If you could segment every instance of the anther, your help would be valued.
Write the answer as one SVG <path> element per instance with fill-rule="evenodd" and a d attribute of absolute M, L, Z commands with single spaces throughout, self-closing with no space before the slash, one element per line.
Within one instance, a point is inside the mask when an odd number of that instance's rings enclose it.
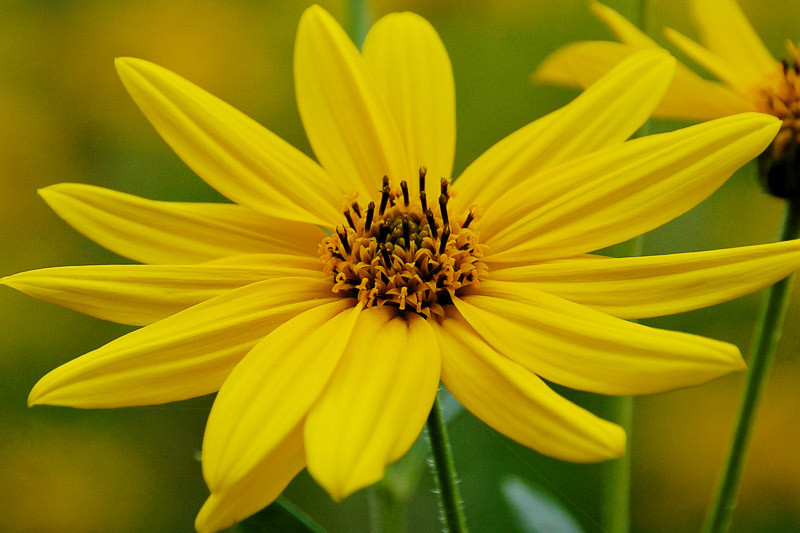
<path fill-rule="evenodd" d="M 437 230 L 436 223 L 433 213 L 430 209 L 426 209 L 425 214 L 428 221 L 431 232 L 434 239 L 437 238 L 438 234 Z"/>
<path fill-rule="evenodd" d="M 448 199 L 445 193 L 440 195 L 439 200 L 440 209 L 443 221 L 443 225 L 445 228 L 449 227 L 449 222 L 447 210 L 447 203 Z"/>
<path fill-rule="evenodd" d="M 420 193 L 424 192 L 425 190 L 425 181 L 427 170 L 425 166 L 421 166 L 419 170 L 419 189 Z"/>
<path fill-rule="evenodd" d="M 384 260 L 385 265 L 388 269 L 392 267 L 392 263 L 391 256 L 385 247 L 381 244 L 379 247 L 380 253 L 382 257 Z"/>
<path fill-rule="evenodd" d="M 441 254 L 440 255 L 444 253 L 450 234 L 450 230 L 449 226 L 445 225 L 443 229 L 438 253 Z"/>
<path fill-rule="evenodd" d="M 384 175 L 382 179 L 382 187 L 386 187 L 389 186 L 389 179 L 387 175 Z"/>
<path fill-rule="evenodd" d="M 441 194 L 447 196 L 448 196 L 448 180 L 445 178 L 441 178 L 440 185 Z"/>
<path fill-rule="evenodd" d="M 347 234 L 346 229 L 342 228 L 341 232 L 338 227 L 336 231 L 340 239 L 343 248 L 348 255 L 351 254 L 352 251 L 347 238 Z"/>
<path fill-rule="evenodd" d="M 788 73 L 789 67 L 788 62 L 786 58 L 781 58 L 781 62 L 783 70 L 784 75 L 786 75 Z"/>
<path fill-rule="evenodd" d="M 404 206 L 407 207 L 409 206 L 409 191 L 407 182 L 403 179 L 400 183 L 404 201 Z"/>
<path fill-rule="evenodd" d="M 360 208 L 358 202 L 354 202 L 351 207 L 352 209 L 356 214 L 356 216 L 360 218 L 361 217 L 361 213 Z"/>
<path fill-rule="evenodd" d="M 462 225 L 462 228 L 468 228 L 470 224 L 474 219 L 474 215 L 473 211 L 470 210 L 466 219 Z"/>
<path fill-rule="evenodd" d="M 369 232 L 370 230 L 374 214 L 375 206 L 374 202 L 370 201 L 367 207 L 366 219 L 365 224 L 365 232 Z"/>
<path fill-rule="evenodd" d="M 389 199 L 390 193 L 390 189 L 388 185 L 384 185 L 382 192 L 381 200 L 379 210 L 379 215 L 383 215 L 385 211 Z M 384 181 L 387 182 L 388 178 L 384 177 Z"/>
<path fill-rule="evenodd" d="M 423 189 L 420 193 L 420 200 L 422 208 L 422 210 L 424 213 L 427 209 L 427 201 L 426 194 L 424 190 Z"/>
<path fill-rule="evenodd" d="M 408 214 L 404 214 L 402 220 L 403 234 L 407 248 L 410 250 L 410 234 L 409 219 Z"/>
<path fill-rule="evenodd" d="M 355 231 L 356 229 L 354 222 L 350 213 L 349 209 L 348 209 L 343 212 L 343 213 L 347 221 L 351 228 Z"/>

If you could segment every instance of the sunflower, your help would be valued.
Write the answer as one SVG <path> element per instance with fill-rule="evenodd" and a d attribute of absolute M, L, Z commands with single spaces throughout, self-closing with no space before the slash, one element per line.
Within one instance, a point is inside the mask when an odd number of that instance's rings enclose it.
<path fill-rule="evenodd" d="M 790 146 L 796 147 L 800 137 L 800 52 L 792 41 L 786 43 L 787 58 L 778 61 L 772 56 L 743 13 L 735 0 L 690 0 L 695 19 L 699 26 L 703 46 L 670 28 L 665 29 L 665 36 L 688 57 L 720 81 L 705 80 L 679 63 L 674 78 L 664 98 L 654 111 L 656 117 L 698 120 L 708 120 L 742 112 L 755 111 L 771 114 L 782 120 L 782 125 L 771 147 L 772 159 L 779 159 Z M 534 80 L 569 86 L 588 86 L 624 58 L 642 49 L 660 48 L 657 43 L 616 11 L 596 1 L 590 1 L 590 10 L 613 31 L 621 43 L 597 41 L 573 43 L 558 50 L 546 59 L 534 74 Z"/>
<path fill-rule="evenodd" d="M 706 198 L 738 168 L 765 148 L 779 129 L 779 120 L 757 112 L 734 115 L 674 132 L 626 141 L 658 104 L 673 75 L 674 59 L 655 49 L 628 57 L 569 105 L 522 128 L 494 145 L 451 183 L 455 141 L 455 101 L 452 68 L 442 42 L 428 22 L 413 13 L 395 13 L 380 19 L 370 31 L 361 54 L 328 12 L 315 5 L 301 15 L 294 59 L 297 105 L 318 164 L 233 108 L 173 73 L 141 59 L 120 58 L 115 62 L 125 87 L 167 143 L 199 176 L 235 203 L 226 204 L 153 201 L 89 185 L 59 184 L 41 190 L 42 198 L 73 227 L 112 251 L 145 264 L 48 268 L 7 276 L 1 282 L 24 293 L 104 319 L 144 326 L 50 372 L 31 391 L 28 403 L 100 408 L 164 403 L 217 392 L 202 446 L 203 474 L 211 492 L 195 523 L 201 532 L 222 529 L 270 504 L 304 466 L 336 501 L 382 478 L 385 466 L 403 455 L 417 439 L 442 381 L 466 408 L 501 433 L 540 452 L 566 461 L 591 462 L 621 456 L 626 442 L 623 430 L 557 395 L 541 378 L 577 389 L 615 395 L 650 393 L 699 384 L 745 366 L 737 347 L 701 337 L 651 328 L 624 320 L 680 312 L 724 301 L 768 285 L 800 267 L 800 242 L 661 256 L 614 259 L 588 253 L 631 238 L 673 219 Z"/>

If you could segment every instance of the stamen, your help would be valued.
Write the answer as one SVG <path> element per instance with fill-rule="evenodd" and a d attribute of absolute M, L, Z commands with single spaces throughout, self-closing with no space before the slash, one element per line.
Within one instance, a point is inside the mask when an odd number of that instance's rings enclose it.
<path fill-rule="evenodd" d="M 390 194 L 390 189 L 388 185 L 384 185 L 382 192 L 381 200 L 379 210 L 379 215 L 383 215 L 385 211 Z M 384 182 L 388 182 L 388 178 L 384 177 Z"/>
<path fill-rule="evenodd" d="M 403 180 L 400 183 L 404 201 L 404 206 L 407 207 L 409 206 L 409 193 L 407 181 Z"/>
<path fill-rule="evenodd" d="M 464 223 L 463 223 L 461 227 L 464 228 L 468 228 L 470 224 L 474 219 L 474 214 L 472 210 L 470 210 L 466 219 Z"/>
<path fill-rule="evenodd" d="M 384 261 L 385 265 L 388 269 L 392 267 L 392 261 L 391 256 L 386 248 L 382 243 L 379 247 L 380 253 Z"/>
<path fill-rule="evenodd" d="M 440 184 L 441 194 L 445 196 L 448 196 L 448 180 L 445 178 L 441 178 Z"/>
<path fill-rule="evenodd" d="M 425 166 L 421 166 L 419 170 L 419 189 L 420 193 L 424 192 L 425 190 L 425 181 L 427 170 Z"/>
<path fill-rule="evenodd" d="M 440 255 L 444 253 L 450 234 L 450 230 L 449 226 L 445 225 L 442 232 L 442 235 L 438 252 Z"/>
<path fill-rule="evenodd" d="M 443 193 L 439 199 L 440 209 L 442 217 L 444 227 L 449 227 L 449 220 L 447 210 L 447 205 L 448 197 Z"/>
<path fill-rule="evenodd" d="M 370 201 L 367 207 L 366 219 L 365 224 L 365 232 L 369 232 L 370 230 L 374 214 L 375 206 L 374 202 Z"/>
<path fill-rule="evenodd" d="M 436 222 L 433 213 L 430 209 L 426 209 L 425 214 L 428 221 L 431 232 L 434 239 L 438 237 Z"/>
<path fill-rule="evenodd" d="M 343 213 L 347 221 L 351 228 L 355 231 L 356 229 L 355 225 L 350 213 L 349 209 L 348 209 L 343 212 Z"/>
<path fill-rule="evenodd" d="M 340 242 L 347 255 L 351 255 L 352 251 L 347 238 L 347 234 L 346 229 L 342 228 L 341 234 L 339 228 L 337 228 L 336 232 L 339 237 Z"/>
<path fill-rule="evenodd" d="M 331 290 L 340 297 L 357 299 L 365 308 L 388 305 L 402 312 L 414 312 L 426 318 L 445 317 L 445 307 L 452 304 L 451 295 L 458 294 L 461 288 L 480 282 L 489 270 L 481 260 L 484 250 L 477 233 L 468 227 L 480 212 L 476 210 L 454 213 L 453 227 L 450 222 L 447 207 L 449 199 L 449 181 L 443 180 L 443 192 L 439 198 L 441 214 L 434 214 L 424 191 L 426 170 L 423 166 L 420 170 L 420 203 L 411 203 L 408 181 L 402 181 L 396 191 L 390 187 L 388 178 L 384 176 L 379 210 L 377 199 L 367 203 L 363 209 L 350 199 L 343 213 L 347 222 L 336 227 L 333 234 L 324 238 L 319 247 L 324 272 L 332 282 Z M 400 204 L 401 192 L 404 205 Z"/>

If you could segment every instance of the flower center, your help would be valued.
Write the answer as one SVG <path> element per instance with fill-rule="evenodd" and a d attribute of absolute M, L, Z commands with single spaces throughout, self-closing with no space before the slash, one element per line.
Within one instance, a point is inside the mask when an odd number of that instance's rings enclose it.
<path fill-rule="evenodd" d="M 391 305 L 403 310 L 410 309 L 425 317 L 434 315 L 444 316 L 444 305 L 452 302 L 452 296 L 463 287 L 476 284 L 489 271 L 481 259 L 484 247 L 479 243 L 478 234 L 470 228 L 477 214 L 473 208 L 461 216 L 450 216 L 447 206 L 450 196 L 448 180 L 442 178 L 439 198 L 429 206 L 425 191 L 425 167 L 419 170 L 419 197 L 411 199 L 407 182 L 401 180 L 399 190 L 391 188 L 388 176 L 382 179 L 380 205 L 370 202 L 364 209 L 356 202 L 344 211 L 345 224 L 320 243 L 319 251 L 324 273 L 332 278 L 334 292 L 346 297 L 356 297 L 365 307 Z"/>
<path fill-rule="evenodd" d="M 788 61 L 785 57 L 782 61 L 782 70 L 775 75 L 770 75 L 765 82 L 757 91 L 756 105 L 759 111 L 776 116 L 783 121 L 781 128 L 771 146 L 773 159 L 779 159 L 792 141 L 800 141 L 800 52 L 793 42 L 787 42 Z"/>

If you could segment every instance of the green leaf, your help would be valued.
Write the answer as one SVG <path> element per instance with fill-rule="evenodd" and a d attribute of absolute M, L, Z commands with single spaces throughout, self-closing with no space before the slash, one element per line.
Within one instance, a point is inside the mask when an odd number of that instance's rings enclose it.
<path fill-rule="evenodd" d="M 264 509 L 236 525 L 232 530 L 240 533 L 326 533 L 324 529 L 301 510 L 289 501 L 283 497 L 279 497 L 276 501 Z"/>
<path fill-rule="evenodd" d="M 567 509 L 552 496 L 540 487 L 532 486 L 513 476 L 508 476 L 501 483 L 502 492 L 510 505 L 522 531 L 526 533 L 539 533 L 545 531 L 549 533 L 583 533 L 583 529 Z"/>

